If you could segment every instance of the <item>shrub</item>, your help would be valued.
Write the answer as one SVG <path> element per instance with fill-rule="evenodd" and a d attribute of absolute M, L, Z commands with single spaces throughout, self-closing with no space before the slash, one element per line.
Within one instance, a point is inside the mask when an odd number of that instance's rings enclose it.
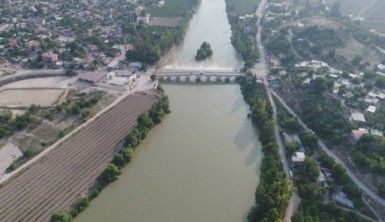
<path fill-rule="evenodd" d="M 83 197 L 85 198 L 82 198 L 76 201 L 71 207 L 71 211 L 70 211 L 72 216 L 75 217 L 77 215 L 89 206 L 90 201 L 88 197 Z"/>
<path fill-rule="evenodd" d="M 118 176 L 120 173 L 120 172 L 119 168 L 115 165 L 111 163 L 109 164 L 108 164 L 106 168 L 102 173 L 100 177 L 101 183 L 103 184 L 107 184 L 112 182 L 116 180 L 117 180 Z"/>
<path fill-rule="evenodd" d="M 58 210 L 56 211 L 52 214 L 51 219 L 50 221 L 53 222 L 70 222 L 72 221 L 72 217 L 70 213 L 66 211 L 62 210 Z"/>

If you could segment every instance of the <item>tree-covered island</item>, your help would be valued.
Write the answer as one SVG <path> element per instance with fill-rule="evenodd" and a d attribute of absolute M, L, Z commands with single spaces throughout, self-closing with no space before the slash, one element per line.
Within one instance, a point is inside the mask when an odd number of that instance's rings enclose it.
<path fill-rule="evenodd" d="M 196 61 L 202 61 L 213 55 L 213 51 L 210 44 L 206 42 L 203 42 L 200 47 L 197 51 L 195 58 Z"/>

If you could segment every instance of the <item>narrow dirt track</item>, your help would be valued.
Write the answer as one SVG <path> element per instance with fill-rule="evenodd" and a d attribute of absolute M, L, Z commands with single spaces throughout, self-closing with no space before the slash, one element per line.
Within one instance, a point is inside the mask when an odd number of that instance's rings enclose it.
<path fill-rule="evenodd" d="M 122 140 L 136 125 L 136 120 L 139 115 L 149 110 L 154 103 L 158 101 L 157 95 L 142 95 L 136 94 L 128 96 L 77 133 L 65 141 L 19 175 L 7 182 L 4 186 L 0 187 L 0 221 L 48 221 L 53 211 L 59 208 L 67 208 L 83 193 L 87 191 L 114 156 L 117 146 Z"/>

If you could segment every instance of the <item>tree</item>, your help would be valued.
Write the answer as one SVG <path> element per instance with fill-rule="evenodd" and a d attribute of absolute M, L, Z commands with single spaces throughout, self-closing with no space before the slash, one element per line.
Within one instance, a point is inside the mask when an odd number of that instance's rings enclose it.
<path fill-rule="evenodd" d="M 4 110 L 0 112 L 0 121 L 1 123 L 5 123 L 9 121 L 10 119 L 11 121 L 12 116 L 12 112 L 9 110 Z"/>
<path fill-rule="evenodd" d="M 129 61 L 139 61 L 148 64 L 152 65 L 154 64 L 160 59 L 161 53 L 160 47 L 157 45 L 150 44 L 146 42 L 142 41 L 138 42 L 134 44 L 134 49 L 132 50 L 127 51 L 126 55 L 126 59 Z"/>
<path fill-rule="evenodd" d="M 26 159 L 30 158 L 35 155 L 35 153 L 33 149 L 29 148 L 25 150 L 23 154 L 23 157 L 28 158 Z"/>
<path fill-rule="evenodd" d="M 321 94 L 325 92 L 329 87 L 328 86 L 328 82 L 325 78 L 321 77 L 311 81 L 311 87 L 312 91 L 316 94 Z"/>
<path fill-rule="evenodd" d="M 111 163 L 109 164 L 108 164 L 106 168 L 102 173 L 100 178 L 101 178 L 102 183 L 107 184 L 113 181 L 117 180 L 118 176 L 120 173 L 120 172 L 119 168 L 115 165 Z"/>
<path fill-rule="evenodd" d="M 77 215 L 89 206 L 90 200 L 88 197 L 83 197 L 85 198 L 82 198 L 78 200 L 72 205 L 71 210 L 71 214 L 74 218 Z"/>
<path fill-rule="evenodd" d="M 335 179 L 338 184 L 344 184 L 347 180 L 346 169 L 340 164 L 335 164 L 333 168 L 332 169 L 333 175 Z"/>
<path fill-rule="evenodd" d="M 287 142 L 286 144 L 286 148 L 287 152 L 289 155 L 293 155 L 299 148 L 299 144 L 293 141 L 291 142 Z"/>
<path fill-rule="evenodd" d="M 54 212 L 51 217 L 51 222 L 70 222 L 72 221 L 72 217 L 70 213 L 64 210 L 58 210 Z"/>
<path fill-rule="evenodd" d="M 382 89 L 385 89 L 385 77 L 381 76 L 380 76 L 378 77 L 377 78 L 377 79 L 375 83 L 376 86 Z"/>
<path fill-rule="evenodd" d="M 304 162 L 304 171 L 306 172 L 305 176 L 307 177 L 308 181 L 316 182 L 319 176 L 319 170 L 317 165 L 313 158 L 306 158 Z"/>
<path fill-rule="evenodd" d="M 142 127 L 151 128 L 155 125 L 154 124 L 152 120 L 148 115 L 149 114 L 141 114 L 138 118 L 137 120 L 138 124 L 138 126 Z"/>
<path fill-rule="evenodd" d="M 300 138 L 303 144 L 307 149 L 308 147 L 307 151 L 311 154 L 313 153 L 315 148 L 316 148 L 318 144 L 318 140 L 316 136 L 310 132 L 308 131 L 302 131 L 304 132 L 300 133 Z"/>
<path fill-rule="evenodd" d="M 197 51 L 195 58 L 196 61 L 200 61 L 204 60 L 209 57 L 213 55 L 213 50 L 211 49 L 211 45 L 209 43 L 205 42 L 203 42 L 200 47 Z"/>

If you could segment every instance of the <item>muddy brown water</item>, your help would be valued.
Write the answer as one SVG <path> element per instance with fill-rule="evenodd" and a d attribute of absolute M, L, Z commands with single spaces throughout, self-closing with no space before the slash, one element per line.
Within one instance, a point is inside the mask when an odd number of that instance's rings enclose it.
<path fill-rule="evenodd" d="M 258 182 L 261 157 L 261 149 L 256 132 L 247 116 L 248 108 L 243 99 L 238 85 L 190 85 L 163 85 L 164 89 L 169 96 L 172 113 L 167 116 L 160 125 L 156 126 L 138 148 L 133 161 L 123 169 L 122 174 L 117 181 L 108 186 L 75 221 L 80 222 L 103 222 L 107 221 L 120 222 L 148 222 L 152 221 L 167 222 L 183 221 L 188 222 L 231 222 L 244 221 L 248 211 L 254 202 L 254 193 Z M 242 64 L 230 42 L 231 31 L 226 16 L 224 0 L 203 0 L 190 24 L 184 43 L 176 49 L 166 68 L 193 68 L 198 69 L 239 68 Z M 205 62 L 197 63 L 193 60 L 196 50 L 203 41 L 209 41 L 214 51 L 214 56 Z"/>
<path fill-rule="evenodd" d="M 128 221 L 139 222 L 156 221 L 167 222 L 174 221 L 231 222 L 242 221 L 248 210 L 252 205 L 259 175 L 258 170 L 261 161 L 260 146 L 257 140 L 255 131 L 247 117 L 248 109 L 241 96 L 239 86 L 235 85 L 209 86 L 185 86 L 169 85 L 164 87 L 170 98 L 172 113 L 167 116 L 162 123 L 152 130 L 148 136 L 139 147 L 134 159 L 123 171 L 118 180 L 109 186 L 92 202 L 90 207 L 77 217 L 76 222 L 101 222 L 108 221 L 121 222 Z"/>

